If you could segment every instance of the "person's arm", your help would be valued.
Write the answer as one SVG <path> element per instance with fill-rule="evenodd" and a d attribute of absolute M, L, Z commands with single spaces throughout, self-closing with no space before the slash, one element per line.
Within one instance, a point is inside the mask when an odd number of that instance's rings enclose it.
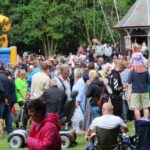
<path fill-rule="evenodd" d="M 51 123 L 50 122 L 48 126 L 44 126 L 44 131 L 41 133 L 44 135 L 40 135 L 43 137 L 41 138 L 37 138 L 29 136 L 28 137 L 26 141 L 26 145 L 27 144 L 29 149 L 43 150 L 47 149 L 51 149 L 54 147 L 52 147 L 55 142 L 56 138 L 57 129 L 55 125 Z M 39 131 L 40 133 L 40 130 Z"/>
<path fill-rule="evenodd" d="M 0 95 L 3 95 L 1 96 L 5 98 L 6 96 L 5 90 L 2 83 L 1 82 L 0 80 Z"/>
<path fill-rule="evenodd" d="M 79 92 L 76 98 L 76 106 L 79 106 L 81 101 L 84 99 L 85 89 L 85 83 L 82 83 L 82 82 L 78 84 L 78 92 Z"/>
<path fill-rule="evenodd" d="M 131 84 L 132 82 L 133 72 L 130 72 L 129 75 L 128 80 L 128 84 Z"/>
<path fill-rule="evenodd" d="M 50 86 L 50 78 L 48 77 L 45 82 L 45 87 L 44 88 L 45 90 L 49 88 Z"/>
<path fill-rule="evenodd" d="M 124 127 L 123 130 L 124 133 L 128 132 L 130 130 L 126 127 Z"/>
<path fill-rule="evenodd" d="M 148 82 L 149 85 L 150 83 L 150 74 L 147 70 Z"/>
<path fill-rule="evenodd" d="M 86 133 L 85 138 L 86 141 L 89 141 L 90 139 L 91 133 L 92 135 L 93 130 L 89 128 Z"/>
<path fill-rule="evenodd" d="M 92 96 L 93 90 L 92 85 L 88 84 L 90 85 L 87 85 L 86 94 L 87 98 L 90 98 Z M 87 80 L 87 82 L 88 82 L 88 81 Z"/>
<path fill-rule="evenodd" d="M 30 74 L 27 79 L 27 83 L 30 89 L 31 86 L 31 82 L 32 78 L 31 74 Z"/>
<path fill-rule="evenodd" d="M 112 75 L 110 76 L 110 80 L 109 84 L 110 82 L 110 86 L 112 90 L 112 92 L 114 92 L 121 91 L 122 87 L 120 87 L 119 82 L 118 76 Z"/>
<path fill-rule="evenodd" d="M 20 95 L 25 99 L 25 95 L 23 93 L 21 89 L 17 89 Z"/>
<path fill-rule="evenodd" d="M 26 95 L 24 95 L 23 91 L 21 89 L 20 81 L 17 79 L 15 81 L 15 85 L 16 89 L 20 95 L 21 95 L 24 100 Z"/>
<path fill-rule="evenodd" d="M 120 123 L 121 131 L 125 133 L 129 131 L 128 127 L 127 126 L 121 118 L 120 119 Z"/>
<path fill-rule="evenodd" d="M 96 117 L 92 122 L 89 128 L 86 133 L 85 138 L 86 141 L 90 140 L 90 137 L 93 132 L 93 131 L 95 128 L 97 124 L 96 121 Z"/>

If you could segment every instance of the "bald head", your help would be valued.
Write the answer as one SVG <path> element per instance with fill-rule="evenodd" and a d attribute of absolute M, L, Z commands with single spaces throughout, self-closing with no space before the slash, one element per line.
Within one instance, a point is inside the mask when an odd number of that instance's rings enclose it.
<path fill-rule="evenodd" d="M 102 113 L 105 114 L 113 114 L 113 105 L 109 102 L 107 102 L 103 104 L 102 109 Z"/>
<path fill-rule="evenodd" d="M 29 65 L 28 70 L 30 72 L 31 72 L 35 69 L 34 65 Z"/>

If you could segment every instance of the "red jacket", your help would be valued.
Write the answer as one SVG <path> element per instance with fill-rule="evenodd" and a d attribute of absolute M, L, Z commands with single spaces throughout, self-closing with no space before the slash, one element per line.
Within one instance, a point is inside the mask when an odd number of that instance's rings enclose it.
<path fill-rule="evenodd" d="M 48 114 L 37 129 L 36 128 L 37 123 L 35 122 L 32 123 L 29 136 L 28 137 L 26 142 L 29 150 L 61 150 L 61 139 L 59 134 L 60 126 L 61 128 L 61 123 L 59 118 L 59 114 L 49 113 Z"/>

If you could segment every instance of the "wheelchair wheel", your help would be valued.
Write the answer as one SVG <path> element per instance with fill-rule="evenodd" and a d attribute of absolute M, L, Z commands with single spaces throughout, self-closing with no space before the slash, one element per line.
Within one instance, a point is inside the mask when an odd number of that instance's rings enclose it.
<path fill-rule="evenodd" d="M 62 148 L 64 149 L 67 148 L 71 146 L 71 142 L 69 137 L 65 135 L 61 135 Z"/>
<path fill-rule="evenodd" d="M 17 136 L 14 136 L 10 139 L 9 144 L 12 148 L 16 149 L 22 147 L 23 143 L 23 139 L 19 136 L 15 135 Z"/>

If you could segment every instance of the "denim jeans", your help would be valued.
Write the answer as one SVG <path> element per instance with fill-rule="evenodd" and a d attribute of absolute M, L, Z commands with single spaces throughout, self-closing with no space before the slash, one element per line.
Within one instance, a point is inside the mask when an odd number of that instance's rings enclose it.
<path fill-rule="evenodd" d="M 123 99 L 123 105 L 122 118 L 125 120 L 127 120 L 128 114 L 128 105 L 127 100 Z"/>
<path fill-rule="evenodd" d="M 81 102 L 80 100 L 80 107 L 82 111 L 83 115 L 85 112 L 85 102 L 84 98 Z"/>
<path fill-rule="evenodd" d="M 26 129 L 29 117 L 27 109 L 27 104 L 24 104 L 24 105 L 22 109 L 21 116 L 22 128 L 25 129 Z"/>
<path fill-rule="evenodd" d="M 6 125 L 6 129 L 8 133 L 12 132 L 13 128 L 12 130 L 12 120 L 11 116 L 10 105 L 6 105 L 5 103 L 1 102 L 0 103 L 0 119 L 5 119 Z"/>
<path fill-rule="evenodd" d="M 91 106 L 91 107 L 90 111 L 93 119 L 100 116 L 101 115 L 100 112 L 100 108 L 97 106 Z"/>

